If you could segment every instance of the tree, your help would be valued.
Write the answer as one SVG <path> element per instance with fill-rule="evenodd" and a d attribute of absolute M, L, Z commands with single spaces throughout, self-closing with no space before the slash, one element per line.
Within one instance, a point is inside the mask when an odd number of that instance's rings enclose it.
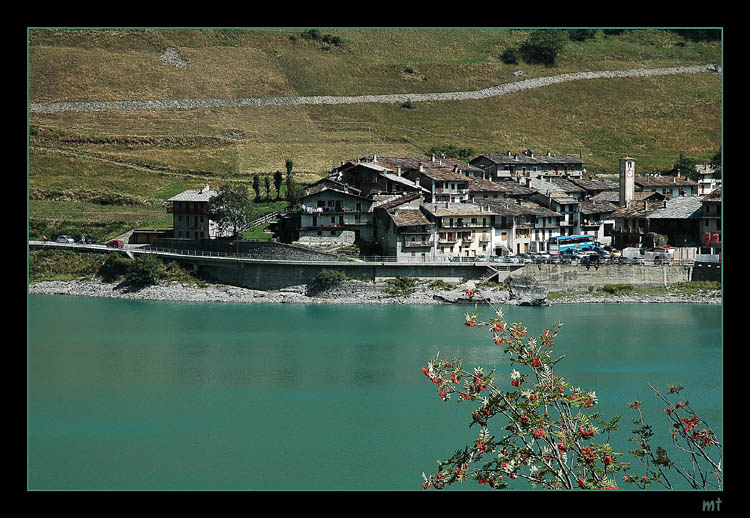
<path fill-rule="evenodd" d="M 287 175 L 288 176 L 292 174 L 293 165 L 294 165 L 293 161 L 290 157 L 285 160 L 285 164 Z"/>
<path fill-rule="evenodd" d="M 540 63 L 549 66 L 553 66 L 559 53 L 562 51 L 568 38 L 568 34 L 566 30 L 560 29 L 538 29 L 531 32 L 528 39 L 519 47 L 524 60 L 528 63 Z"/>
<path fill-rule="evenodd" d="M 697 181 L 699 176 L 696 168 L 697 160 L 690 158 L 686 157 L 680 153 L 678 161 L 674 163 L 674 168 L 679 170 L 681 175 L 689 178 L 690 180 Z"/>
<path fill-rule="evenodd" d="M 264 175 L 264 190 L 265 188 L 266 199 L 270 200 L 271 180 L 269 176 L 268 175 Z"/>
<path fill-rule="evenodd" d="M 606 421 L 598 412 L 587 412 L 598 404 L 596 393 L 573 385 L 554 373 L 554 366 L 565 357 L 553 358 L 552 351 L 562 323 L 556 322 L 535 338 L 526 338 L 527 330 L 521 323 L 506 323 L 501 310 L 494 310 L 497 316 L 480 322 L 475 311 L 466 314 L 465 326 L 490 328 L 494 344 L 502 347 L 513 368 L 506 379 L 513 388 L 511 392 L 494 380 L 494 370 L 489 372 L 480 367 L 469 372 L 462 368 L 462 359 L 440 360 L 438 354 L 421 370 L 436 386 L 440 400 L 447 401 L 455 394 L 459 401 L 470 401 L 479 405 L 472 413 L 470 426 L 478 426 L 480 430 L 473 444 L 455 452 L 452 457 L 439 462 L 438 470 L 429 476 L 422 472 L 424 489 L 441 489 L 454 483 L 472 479 L 493 488 L 506 488 L 510 479 L 524 479 L 534 486 L 550 489 L 617 489 L 617 480 L 642 488 L 657 482 L 670 490 L 673 486 L 670 477 L 674 471 L 694 489 L 717 489 L 722 485 L 721 446 L 715 433 L 694 411 L 680 393 L 682 386 L 670 386 L 666 394 L 651 386 L 656 395 L 666 404 L 664 412 L 671 426 L 673 446 L 690 457 L 690 466 L 683 466 L 671 460 L 666 449 L 652 444 L 653 430 L 643 419 L 640 400 L 628 404 L 637 415 L 630 440 L 636 445 L 629 453 L 634 456 L 641 473 L 635 474 L 631 463 L 623 461 L 624 454 L 613 450 L 610 444 L 611 433 L 619 429 L 620 415 Z M 503 421 L 492 428 L 489 421 L 497 417 Z M 470 299 L 475 291 L 466 290 Z"/>
<path fill-rule="evenodd" d="M 209 200 L 209 218 L 217 224 L 221 233 L 224 234 L 230 230 L 236 239 L 250 227 L 250 218 L 252 203 L 248 195 L 247 188 L 241 185 L 226 184 L 219 189 L 218 194 Z"/>
<path fill-rule="evenodd" d="M 253 189 L 255 193 L 255 201 L 259 201 L 260 199 L 260 179 L 258 174 L 254 174 L 256 175 L 253 175 L 253 184 L 252 182 Z"/>
<path fill-rule="evenodd" d="M 280 200 L 281 188 L 283 181 L 283 175 L 280 170 L 279 172 L 278 170 L 274 173 L 273 178 L 274 186 L 277 193 L 277 200 Z"/>
<path fill-rule="evenodd" d="M 301 196 L 300 188 L 295 181 L 292 174 L 288 172 L 286 179 L 286 200 L 291 207 L 295 207 L 298 203 Z"/>

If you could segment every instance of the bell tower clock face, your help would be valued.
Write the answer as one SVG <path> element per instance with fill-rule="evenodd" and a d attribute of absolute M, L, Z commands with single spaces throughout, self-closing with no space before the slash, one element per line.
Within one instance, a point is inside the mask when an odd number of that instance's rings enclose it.
<path fill-rule="evenodd" d="M 628 178 L 631 178 L 633 175 L 633 163 L 631 162 L 626 162 L 625 165 L 625 173 Z"/>

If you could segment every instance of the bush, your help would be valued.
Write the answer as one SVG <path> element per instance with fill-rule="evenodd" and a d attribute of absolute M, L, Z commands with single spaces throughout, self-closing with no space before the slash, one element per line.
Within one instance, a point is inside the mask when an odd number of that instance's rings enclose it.
<path fill-rule="evenodd" d="M 309 283 L 309 286 L 316 290 L 324 290 L 335 286 L 349 279 L 349 278 L 344 272 L 336 270 L 323 270 L 313 277 Z"/>
<path fill-rule="evenodd" d="M 146 286 L 156 284 L 162 277 L 164 267 L 161 261 L 156 257 L 149 255 L 141 255 L 131 262 L 126 275 L 126 279 L 132 284 L 138 286 Z"/>
<path fill-rule="evenodd" d="M 549 66 L 553 66 L 558 55 L 562 50 L 568 37 L 567 31 L 559 29 L 539 29 L 532 31 L 528 39 L 521 45 L 520 50 L 524 60 L 529 64 L 540 63 Z"/>
<path fill-rule="evenodd" d="M 507 49 L 502 53 L 500 57 L 504 64 L 518 64 L 521 59 L 521 51 L 517 48 L 513 47 Z"/>
<path fill-rule="evenodd" d="M 386 289 L 386 293 L 397 296 L 408 296 L 414 293 L 415 289 L 419 282 L 418 279 L 409 277 L 398 276 L 394 279 L 387 279 L 386 282 L 390 286 Z"/>
<path fill-rule="evenodd" d="M 126 257 L 118 253 L 110 253 L 105 261 L 98 270 L 98 275 L 106 282 L 112 282 L 126 275 L 128 271 L 132 261 Z"/>
<path fill-rule="evenodd" d="M 634 290 L 634 286 L 629 284 L 609 284 L 602 286 L 601 291 L 614 295 L 621 295 L 630 293 Z"/>

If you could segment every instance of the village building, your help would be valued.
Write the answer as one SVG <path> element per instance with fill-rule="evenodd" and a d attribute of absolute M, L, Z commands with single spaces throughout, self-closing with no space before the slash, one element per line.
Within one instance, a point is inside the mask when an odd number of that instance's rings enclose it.
<path fill-rule="evenodd" d="M 485 204 L 457 203 L 425 203 L 421 207 L 428 220 L 434 223 L 437 237 L 435 257 L 449 259 L 457 257 L 466 258 L 480 258 L 492 255 L 493 243 L 493 227 L 495 214 Z"/>
<path fill-rule="evenodd" d="M 696 165 L 696 169 L 698 174 L 698 195 L 706 195 L 721 187 L 720 170 L 707 163 Z"/>
<path fill-rule="evenodd" d="M 446 202 L 451 203 L 459 203 L 468 201 L 468 195 L 469 177 L 459 172 L 457 166 L 443 165 L 439 159 L 434 161 L 419 161 L 403 171 L 403 176 L 418 184 L 429 192 L 427 200 L 432 203 Z"/>
<path fill-rule="evenodd" d="M 218 195 L 218 191 L 211 189 L 208 184 L 199 189 L 190 189 L 168 199 L 166 209 L 173 217 L 172 239 L 214 239 L 231 235 L 231 233 L 223 235 L 215 222 L 209 219 L 209 203 L 212 198 Z"/>
<path fill-rule="evenodd" d="M 494 221 L 493 255 L 501 256 L 532 252 L 548 252 L 547 244 L 550 238 L 560 235 L 562 214 L 534 202 L 515 200 L 498 201 L 492 200 L 487 203 L 491 211 L 496 214 Z"/>
<path fill-rule="evenodd" d="M 538 192 L 531 196 L 529 200 L 535 202 L 544 207 L 546 207 L 561 215 L 559 224 L 561 236 L 576 235 L 581 234 L 580 200 L 560 191 L 551 191 L 546 193 Z"/>
<path fill-rule="evenodd" d="M 395 257 L 397 261 L 418 261 L 422 262 L 434 260 L 435 254 L 435 223 L 427 218 L 420 208 L 423 201 L 422 196 L 413 192 L 377 206 L 374 210 L 376 243 L 379 247 L 383 256 L 389 257 Z"/>
<path fill-rule="evenodd" d="M 535 190 L 521 185 L 515 182 L 492 182 L 488 180 L 477 177 L 469 177 L 468 196 L 469 203 L 478 203 L 493 200 L 504 200 L 509 199 L 514 200 L 523 200 L 527 199 L 536 192 Z"/>
<path fill-rule="evenodd" d="M 424 189 L 414 182 L 402 176 L 399 169 L 385 166 L 380 163 L 377 156 L 370 158 L 364 158 L 357 160 L 345 162 L 339 167 L 335 168 L 329 176 L 340 182 L 360 190 L 361 197 L 372 198 L 378 195 L 391 194 L 396 194 L 404 192 L 424 191 Z"/>
<path fill-rule="evenodd" d="M 615 222 L 611 215 L 618 207 L 615 203 L 606 201 L 594 201 L 587 199 L 580 201 L 581 229 L 581 234 L 594 235 L 596 241 L 604 245 L 610 245 Z"/>
<path fill-rule="evenodd" d="M 666 236 L 666 244 L 676 247 L 696 247 L 699 241 L 700 226 L 702 218 L 702 199 L 696 196 L 667 198 L 659 202 L 650 202 L 646 200 L 639 202 L 630 202 L 626 207 L 619 207 L 609 215 L 615 220 L 613 232 L 613 246 L 619 249 L 627 247 L 647 247 L 653 243 L 643 238 L 648 234 Z"/>
<path fill-rule="evenodd" d="M 373 201 L 361 195 L 361 191 L 335 180 L 326 178 L 308 187 L 301 201 L 300 225 L 297 237 L 298 242 L 309 244 L 352 244 L 356 243 L 369 244 L 373 242 L 373 215 L 372 211 Z"/>
<path fill-rule="evenodd" d="M 518 181 L 523 178 L 536 178 L 559 177 L 581 178 L 585 172 L 584 163 L 581 158 L 569 155 L 556 155 L 549 152 L 542 154 L 536 154 L 528 149 L 519 154 L 513 154 L 509 151 L 504 155 L 494 155 L 488 154 L 480 155 L 469 162 L 473 166 L 483 170 L 490 181 L 514 180 Z"/>
<path fill-rule="evenodd" d="M 700 245 L 700 253 L 715 256 L 720 261 L 722 245 L 722 232 L 721 219 L 722 215 L 721 198 L 721 189 L 720 187 L 702 198 L 702 210 L 700 228 L 702 239 Z"/>
<path fill-rule="evenodd" d="M 697 196 L 699 193 L 699 183 L 680 175 L 678 170 L 675 175 L 642 175 L 635 177 L 634 182 L 636 190 L 657 192 L 668 197 L 689 196 Z"/>

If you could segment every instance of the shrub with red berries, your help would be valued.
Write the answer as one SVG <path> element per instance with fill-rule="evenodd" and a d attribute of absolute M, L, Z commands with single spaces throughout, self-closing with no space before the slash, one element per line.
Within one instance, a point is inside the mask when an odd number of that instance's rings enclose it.
<path fill-rule="evenodd" d="M 641 417 L 633 422 L 640 426 L 632 431 L 637 447 L 630 451 L 646 474 L 633 474 L 633 463 L 622 461 L 623 453 L 613 451 L 609 443 L 610 432 L 618 429 L 619 416 L 605 422 L 598 413 L 587 413 L 599 403 L 595 392 L 576 387 L 554 374 L 554 366 L 562 359 L 551 356 L 561 323 L 556 322 L 537 337 L 527 337 L 527 329 L 519 323 L 506 323 L 501 310 L 495 310 L 495 316 L 485 321 L 480 320 L 476 305 L 474 311 L 466 314 L 465 326 L 490 328 L 493 344 L 502 346 L 513 368 L 508 376 L 496 383 L 493 371 L 488 372 L 479 367 L 470 372 L 463 369 L 462 359 L 440 360 L 438 355 L 421 370 L 437 386 L 439 398 L 445 402 L 455 393 L 459 401 L 474 405 L 470 427 L 477 426 L 480 432 L 472 444 L 439 462 L 438 471 L 429 476 L 424 473 L 422 487 L 440 489 L 457 482 L 474 481 L 495 489 L 507 488 L 509 480 L 524 479 L 534 486 L 551 489 L 618 489 L 617 480 L 644 488 L 655 482 L 672 489 L 672 471 L 678 473 L 695 489 L 721 488 L 721 461 L 714 461 L 712 456 L 721 455 L 721 446 L 715 434 L 692 410 L 687 401 L 681 398 L 672 404 L 663 393 L 651 387 L 667 404 L 664 415 L 672 422 L 673 443 L 696 459 L 689 469 L 676 465 L 663 448 L 650 446 L 653 430 L 643 420 L 640 401 L 628 404 Z M 669 394 L 678 394 L 682 387 L 671 387 Z M 467 289 L 467 297 L 476 296 Z"/>

